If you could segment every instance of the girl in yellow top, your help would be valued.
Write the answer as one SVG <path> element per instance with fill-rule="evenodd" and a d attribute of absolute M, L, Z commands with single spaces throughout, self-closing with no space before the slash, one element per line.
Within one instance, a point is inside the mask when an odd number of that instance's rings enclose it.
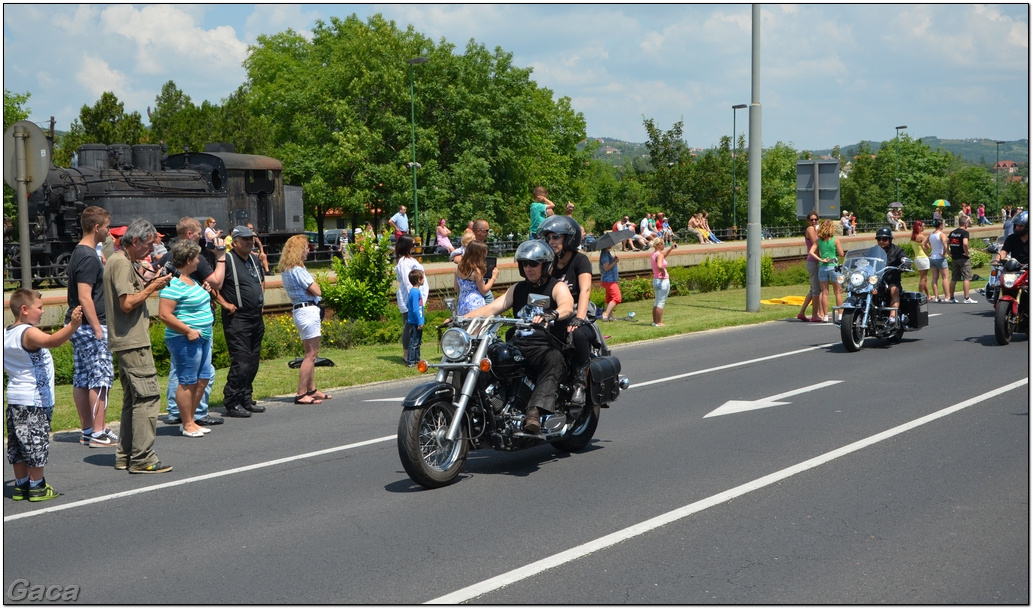
<path fill-rule="evenodd" d="M 914 268 L 919 271 L 919 291 L 925 294 L 928 300 L 929 294 L 927 282 L 930 266 L 930 260 L 928 254 L 931 253 L 931 246 L 928 236 L 923 234 L 924 222 L 920 220 L 916 220 L 913 225 L 911 241 L 915 243 L 913 247 L 914 251 Z"/>

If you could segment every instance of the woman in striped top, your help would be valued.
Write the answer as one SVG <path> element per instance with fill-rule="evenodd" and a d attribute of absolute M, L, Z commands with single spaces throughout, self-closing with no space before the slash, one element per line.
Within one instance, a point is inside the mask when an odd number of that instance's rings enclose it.
<path fill-rule="evenodd" d="M 184 436 L 199 438 L 212 430 L 199 426 L 194 420 L 194 413 L 208 384 L 214 379 L 214 368 L 211 364 L 212 328 L 214 321 L 210 300 L 210 285 L 200 285 L 189 276 L 196 270 L 201 249 L 194 241 L 184 239 L 176 242 L 172 249 L 172 263 L 178 274 L 159 294 L 159 316 L 166 325 L 165 336 L 166 346 L 175 364 L 179 384 L 176 390 L 176 402 L 179 407 L 182 424 L 181 431 Z"/>

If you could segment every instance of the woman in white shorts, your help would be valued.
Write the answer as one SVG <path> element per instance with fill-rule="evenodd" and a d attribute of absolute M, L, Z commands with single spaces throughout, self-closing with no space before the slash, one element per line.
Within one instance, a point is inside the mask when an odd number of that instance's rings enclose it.
<path fill-rule="evenodd" d="M 282 275 L 283 286 L 293 305 L 293 319 L 304 346 L 304 355 L 299 372 L 299 383 L 297 393 L 294 400 L 294 404 L 318 404 L 333 397 L 316 389 L 314 377 L 315 362 L 318 355 L 321 333 L 321 290 L 319 285 L 305 267 L 304 262 L 308 255 L 308 238 L 302 234 L 290 237 L 283 248 L 277 269 Z"/>
<path fill-rule="evenodd" d="M 929 242 L 929 238 L 923 234 L 924 226 L 924 222 L 920 220 L 916 220 L 913 224 L 911 239 L 914 251 L 914 269 L 919 271 L 919 292 L 925 294 L 929 299 L 929 292 L 927 282 L 929 271 L 931 264 L 928 254 L 931 249 Z"/>

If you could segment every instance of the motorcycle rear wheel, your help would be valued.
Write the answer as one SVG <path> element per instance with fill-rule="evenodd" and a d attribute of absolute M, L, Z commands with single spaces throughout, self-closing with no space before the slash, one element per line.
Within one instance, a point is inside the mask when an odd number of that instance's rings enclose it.
<path fill-rule="evenodd" d="M 397 443 L 400 459 L 406 472 L 417 484 L 430 489 L 443 487 L 455 481 L 462 469 L 467 458 L 469 447 L 468 443 L 463 437 L 451 442 L 445 438 L 455 413 L 455 408 L 451 403 L 438 401 L 419 409 L 404 410 L 399 421 Z"/>
<path fill-rule="evenodd" d="M 848 352 L 857 352 L 862 348 L 865 338 L 865 329 L 861 324 L 862 317 L 858 315 L 859 311 L 849 311 L 843 313 L 841 324 L 841 338 L 844 346 Z"/>
<path fill-rule="evenodd" d="M 585 448 L 591 441 L 598 425 L 600 414 L 600 406 L 585 407 L 579 417 L 575 422 L 574 426 L 569 435 L 560 440 L 552 442 L 552 445 L 563 452 L 576 452 Z"/>
<path fill-rule="evenodd" d="M 995 338 L 998 345 L 1006 345 L 1010 343 L 1013 333 L 1013 321 L 1011 318 L 1011 301 L 999 301 L 995 306 L 994 328 L 995 332 Z"/>

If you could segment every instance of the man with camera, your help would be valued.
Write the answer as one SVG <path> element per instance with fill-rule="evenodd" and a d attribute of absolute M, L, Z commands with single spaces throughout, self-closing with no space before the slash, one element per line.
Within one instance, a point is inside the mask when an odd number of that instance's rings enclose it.
<path fill-rule="evenodd" d="M 190 273 L 190 277 L 200 285 L 207 284 L 211 291 L 218 291 L 222 286 L 225 274 L 226 249 L 221 238 L 217 238 L 213 247 L 215 261 L 214 269 L 205 256 L 200 256 L 196 271 Z M 167 424 L 182 424 L 175 396 L 178 385 L 176 363 L 172 358 L 168 384 L 166 392 L 167 404 Z M 205 388 L 201 401 L 194 414 L 194 421 L 201 426 L 219 425 L 224 422 L 223 418 L 210 415 L 209 410 L 209 400 L 213 384 L 209 383 Z M 188 240 L 199 244 L 203 234 L 200 222 L 195 218 L 187 216 L 182 218 L 177 225 L 177 240 Z M 171 271 L 175 268 L 172 264 L 172 255 L 170 250 L 158 262 L 158 266 Z"/>
<path fill-rule="evenodd" d="M 120 436 L 115 455 L 115 470 L 127 470 L 131 473 L 166 473 L 173 467 L 160 463 L 153 449 L 156 433 L 156 422 L 160 407 L 160 394 L 149 334 L 149 317 L 146 302 L 148 298 L 167 286 L 173 277 L 166 272 L 160 273 L 148 282 L 144 278 L 143 260 L 152 252 L 155 242 L 160 239 L 154 226 L 146 220 L 136 219 L 129 224 L 121 238 L 121 249 L 108 259 L 103 275 L 108 334 L 108 345 L 117 360 L 123 395 Z"/>

